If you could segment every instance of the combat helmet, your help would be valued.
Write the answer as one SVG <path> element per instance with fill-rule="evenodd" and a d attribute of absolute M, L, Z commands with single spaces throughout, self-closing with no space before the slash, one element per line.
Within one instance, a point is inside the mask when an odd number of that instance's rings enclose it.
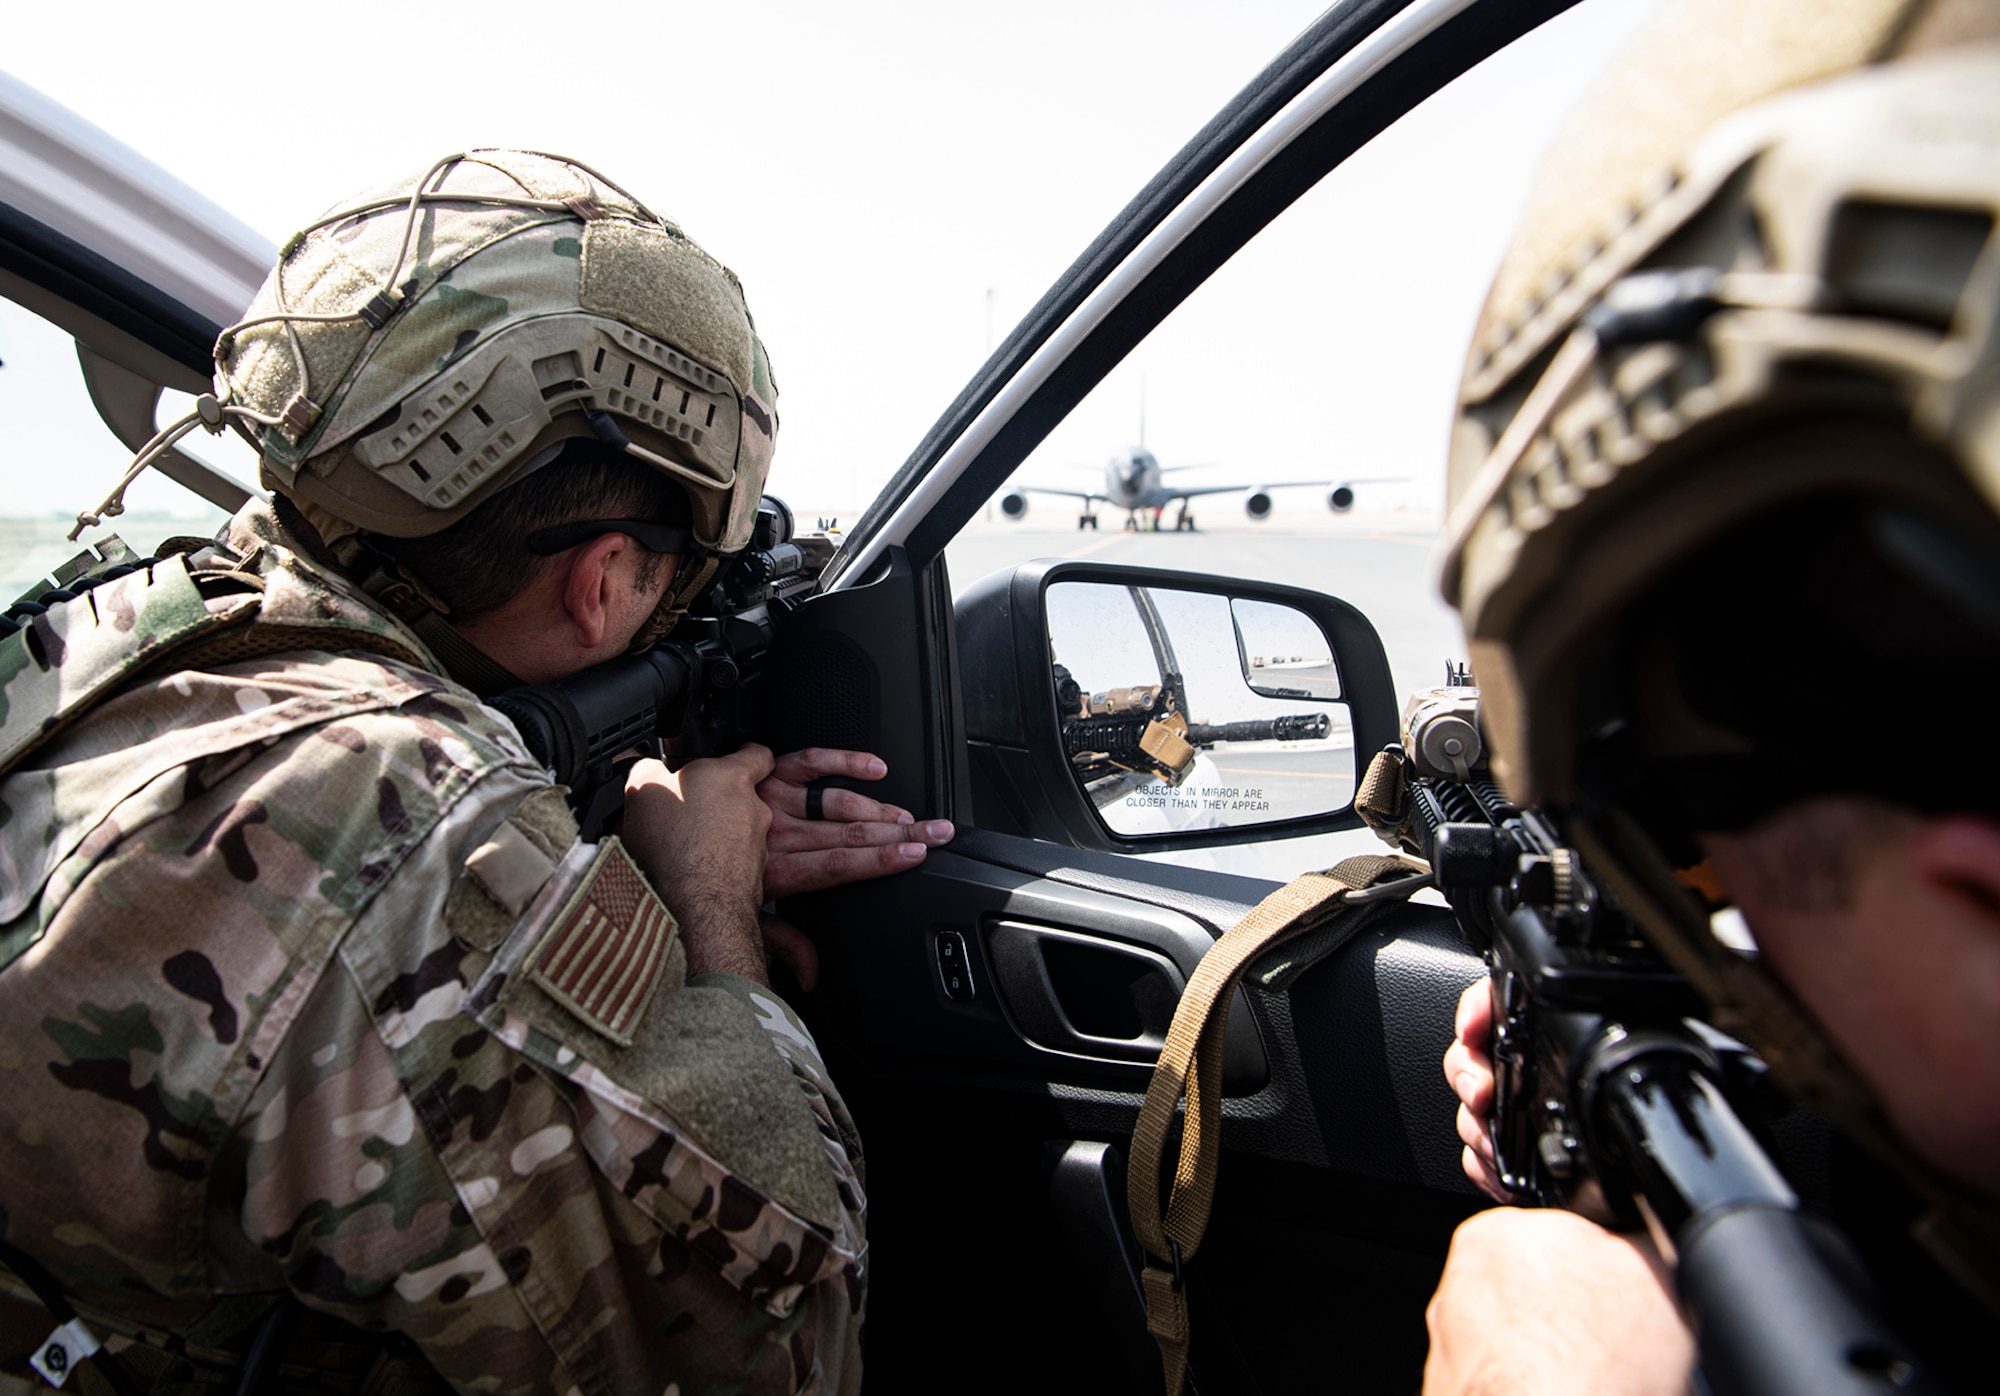
<path fill-rule="evenodd" d="M 1746 7 L 1698 0 L 1667 12 L 1593 94 L 1550 156 L 1520 235 L 1498 275 L 1465 366 L 1453 446 L 1444 595 L 1462 615 L 1494 768 L 1514 800 L 1555 809 L 1591 868 L 1712 1002 L 1717 1023 L 1753 1042 L 1788 1089 L 1899 1169 L 1932 1206 L 1932 1248 L 1961 1279 L 1990 1295 L 2000 1270 L 2000 1215 L 1904 1151 L 1865 1082 L 1777 980 L 1713 936 L 1694 869 L 1607 774 L 1619 724 L 1606 721 L 1600 660 L 1629 614 L 1704 556 L 1766 522 L 1834 506 L 1915 531 L 1882 545 L 1985 636 L 1966 673 L 2000 666 L 2000 153 L 2000 5 L 1873 0 Z M 1917 751 L 1935 723 L 1904 724 L 1905 712 L 1850 715 L 1848 728 L 1882 743 L 1816 753 L 1824 767 L 1872 768 L 1893 734 L 1906 750 L 1856 787 L 1931 801 L 1947 778 L 1993 798 L 1956 751 Z M 1801 746 L 1835 726 L 1807 710 L 1875 695 L 1813 694 L 1802 673 L 1795 700 Z M 1967 762 L 2000 770 L 1976 743 L 1962 747 Z"/>
<path fill-rule="evenodd" d="M 440 532 L 577 437 L 593 438 L 672 478 L 688 495 L 697 549 L 727 555 L 747 545 L 775 443 L 777 387 L 736 276 L 668 221 L 601 174 L 574 160 L 524 151 L 477 150 L 441 158 L 418 176 L 345 200 L 290 238 L 244 318 L 217 338 L 214 392 L 178 430 L 231 424 L 259 450 L 261 481 L 293 502 L 329 546 L 359 534 L 411 539 Z M 680 605 L 714 569 L 685 566 L 674 589 Z"/>

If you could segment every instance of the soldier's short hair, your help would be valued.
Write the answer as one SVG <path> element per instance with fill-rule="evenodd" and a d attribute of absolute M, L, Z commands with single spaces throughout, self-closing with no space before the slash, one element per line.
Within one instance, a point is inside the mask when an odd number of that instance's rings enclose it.
<path fill-rule="evenodd" d="M 596 519 L 632 518 L 686 526 L 690 511 L 685 493 L 667 477 L 598 442 L 580 438 L 564 443 L 555 469 L 543 467 L 490 498 L 450 527 L 424 538 L 376 540 L 451 606 L 455 621 L 475 620 L 500 608 L 527 589 L 553 562 L 528 548 L 528 535 L 559 524 Z M 638 583 L 650 587 L 664 564 L 664 556 L 643 550 Z"/>

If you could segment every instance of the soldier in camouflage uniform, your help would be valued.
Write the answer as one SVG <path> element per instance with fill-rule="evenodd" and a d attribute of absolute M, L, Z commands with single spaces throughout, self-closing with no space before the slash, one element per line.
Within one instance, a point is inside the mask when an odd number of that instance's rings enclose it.
<path fill-rule="evenodd" d="M 483 150 L 342 207 L 290 241 L 247 318 L 218 341 L 216 392 L 197 415 L 252 436 L 275 500 L 247 505 L 213 543 L 103 582 L 0 644 L 0 1195 L 6 1244 L 39 1264 L 137 1385 L 168 1392 L 228 1385 L 277 1297 L 297 1301 L 281 1384 L 326 1391 L 654 1392 L 845 1391 L 857 1387 L 866 1254 L 859 1140 L 808 1033 L 765 982 L 756 908 L 766 896 L 909 865 L 950 832 L 848 792 L 828 792 L 825 824 L 804 824 L 804 782 L 819 773 L 880 774 L 861 754 L 742 751 L 673 772 L 642 762 L 629 784 L 623 837 L 584 844 L 560 792 L 481 695 L 569 673 L 655 639 L 747 536 L 776 433 L 775 386 L 733 274 L 620 188 L 571 161 Z M 0 1270 L 0 1392 L 29 1389 L 52 1319 L 15 1275 Z M 485 556 L 490 576 L 468 590 L 453 561 Z M 106 1390 L 94 1367 L 69 1366 L 73 1384 Z"/>

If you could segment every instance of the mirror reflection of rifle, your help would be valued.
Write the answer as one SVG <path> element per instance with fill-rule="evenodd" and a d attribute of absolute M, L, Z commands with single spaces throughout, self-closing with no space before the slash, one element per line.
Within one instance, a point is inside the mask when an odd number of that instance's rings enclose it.
<path fill-rule="evenodd" d="M 731 560 L 666 639 L 643 653 L 621 657 L 550 684 L 522 686 L 490 700 L 519 729 L 531 754 L 565 784 L 586 841 L 599 837 L 622 808 L 624 773 L 632 756 L 657 755 L 677 767 L 692 759 L 734 751 L 762 729 L 763 663 L 778 624 L 814 590 L 837 545 L 824 531 L 794 537 L 792 514 L 782 502 L 768 495 L 760 503 L 750 546 Z"/>
<path fill-rule="evenodd" d="M 1052 664 L 1065 754 L 1085 783 L 1124 771 L 1152 775 L 1170 786 L 1179 787 L 1193 770 L 1196 754 L 1221 742 L 1323 739 L 1331 733 L 1331 719 L 1323 712 L 1217 724 L 1189 722 L 1176 691 L 1179 685 L 1137 685 L 1086 695 L 1064 665 Z"/>
<path fill-rule="evenodd" d="M 1749 1049 L 1701 1021 L 1704 1005 L 1690 984 L 1656 952 L 1542 812 L 1514 807 L 1487 770 L 1475 689 L 1455 670 L 1446 687 L 1415 695 L 1404 714 L 1402 745 L 1387 747 L 1371 767 L 1358 806 L 1383 838 L 1425 858 L 1464 928 L 1488 948 L 1493 998 L 1495 1101 L 1489 1126 L 1501 1183 L 1524 1202 L 1569 1208 L 1617 1230 L 1648 1230 L 1669 1264 L 1700 1342 L 1704 1377 L 1717 1396 L 1936 1390 L 1935 1385 L 1886 1324 L 1843 1237 L 1801 1211 L 1799 1200 L 1761 1143 L 1767 1123 L 1788 1108 Z"/>

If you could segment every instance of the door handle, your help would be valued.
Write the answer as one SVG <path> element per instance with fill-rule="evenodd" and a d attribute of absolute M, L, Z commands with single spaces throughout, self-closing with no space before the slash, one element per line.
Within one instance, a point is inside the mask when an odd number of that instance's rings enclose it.
<path fill-rule="evenodd" d="M 987 947 L 996 987 L 1018 1034 L 1037 1047 L 1069 1055 L 1108 1061 L 1150 1063 L 1158 1057 L 1186 982 L 1179 964 L 1159 951 L 1122 941 L 1011 919 L 1000 919 L 988 924 Z M 1260 1087 L 1268 1074 L 1262 1051 L 1239 996 L 1230 1016 L 1240 1027 L 1228 1035 L 1224 1059 L 1224 1093 L 1245 1094 Z"/>
<path fill-rule="evenodd" d="M 989 952 L 998 989 L 1023 1037 L 1049 1050 L 1122 1061 L 1149 1061 L 1157 1058 L 1185 981 L 1176 965 L 1165 955 L 1146 948 L 1018 921 L 1002 920 L 989 927 Z"/>

